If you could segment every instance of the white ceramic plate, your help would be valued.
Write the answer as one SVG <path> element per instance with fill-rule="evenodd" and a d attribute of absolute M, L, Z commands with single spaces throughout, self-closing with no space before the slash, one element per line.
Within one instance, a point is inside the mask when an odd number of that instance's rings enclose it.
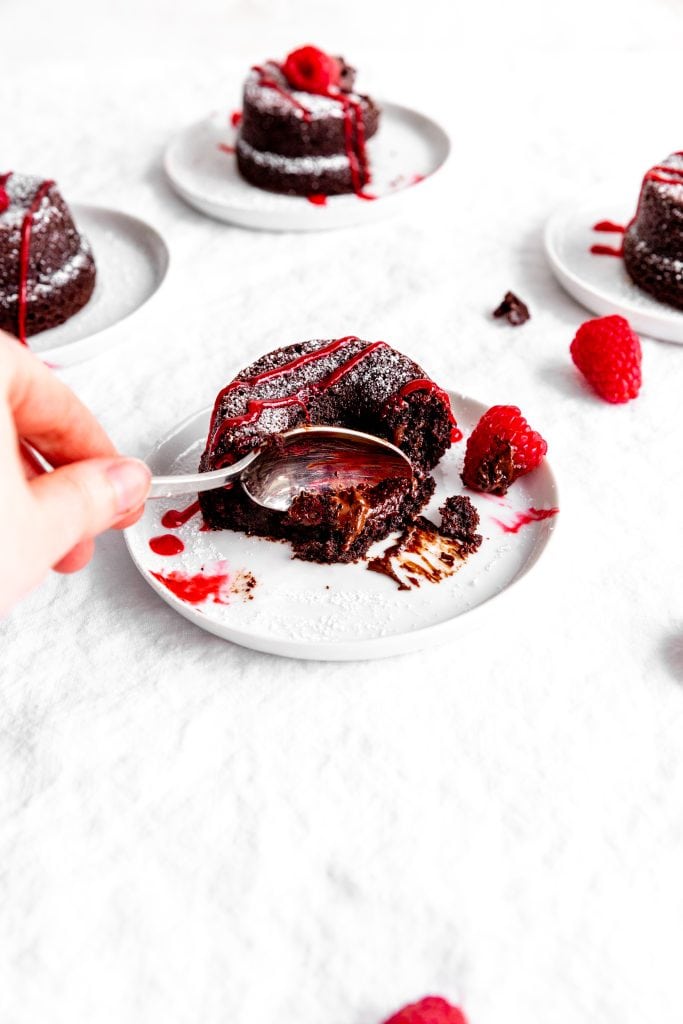
<path fill-rule="evenodd" d="M 165 242 L 156 230 L 142 220 L 122 212 L 98 206 L 75 204 L 71 207 L 78 228 L 91 244 L 97 268 L 96 287 L 87 305 L 62 325 L 28 338 L 29 348 L 55 368 L 63 368 L 91 358 L 114 345 L 120 336 L 115 329 L 119 323 L 140 309 L 159 289 L 167 273 L 169 262 L 169 253 Z"/>
<path fill-rule="evenodd" d="M 130 554 L 146 581 L 176 611 L 202 628 L 225 639 L 264 652 L 307 659 L 346 660 L 382 657 L 418 649 L 454 637 L 462 626 L 490 607 L 492 599 L 523 578 L 543 553 L 557 522 L 557 516 L 522 526 L 517 533 L 507 533 L 500 524 L 517 525 L 517 516 L 530 508 L 543 509 L 558 506 L 557 486 L 547 461 L 539 469 L 516 482 L 504 499 L 470 494 L 481 515 L 482 546 L 457 573 L 435 585 L 425 580 L 419 588 L 400 592 L 393 581 L 366 569 L 366 563 L 325 566 L 292 559 L 289 545 L 226 531 L 202 531 L 199 513 L 175 531 L 161 527 L 161 515 L 170 508 L 184 508 L 192 498 L 148 502 L 143 518 L 125 533 Z M 180 423 L 151 453 L 148 461 L 155 474 L 194 471 L 205 442 L 210 415 L 209 408 Z M 153 573 L 169 578 L 173 572 L 192 577 L 203 569 L 205 575 L 225 573 L 230 577 L 225 589 L 227 605 L 208 600 L 192 604 L 176 596 Z M 432 515 L 447 496 L 464 491 L 459 476 L 465 449 L 463 441 L 450 450 L 435 471 L 437 490 L 425 513 Z M 482 403 L 451 393 L 455 414 L 466 437 L 486 408 Z M 184 552 L 171 557 L 156 555 L 150 548 L 149 539 L 169 533 L 183 540 Z M 385 540 L 372 547 L 370 555 L 380 554 L 391 541 Z M 248 590 L 252 577 L 257 583 Z M 514 605 L 506 614 L 515 614 Z"/>
<path fill-rule="evenodd" d="M 234 154 L 225 153 L 219 146 L 234 147 L 237 131 L 230 123 L 229 111 L 216 114 L 187 128 L 171 141 L 165 153 L 164 166 L 172 185 L 187 202 L 209 216 L 250 228 L 306 231 L 339 228 L 381 219 L 391 214 L 430 185 L 436 172 L 442 168 L 449 155 L 450 141 L 444 129 L 431 119 L 409 108 L 390 103 L 382 103 L 382 117 L 378 133 L 367 143 L 373 179 L 368 191 L 380 198 L 371 202 L 351 195 L 329 197 L 325 205 L 314 205 L 305 198 L 276 194 L 252 186 L 239 175 Z"/>
<path fill-rule="evenodd" d="M 634 214 L 635 202 L 616 202 L 604 190 L 560 209 L 550 219 L 545 230 L 545 247 L 550 266 L 561 284 L 579 303 L 597 315 L 622 314 L 636 331 L 664 341 L 683 343 L 683 312 L 659 302 L 637 287 L 628 276 L 621 258 L 590 253 L 591 245 L 601 244 L 618 248 L 623 240 L 621 234 L 594 232 L 593 225 L 603 220 L 610 220 L 617 224 L 626 225 Z"/>

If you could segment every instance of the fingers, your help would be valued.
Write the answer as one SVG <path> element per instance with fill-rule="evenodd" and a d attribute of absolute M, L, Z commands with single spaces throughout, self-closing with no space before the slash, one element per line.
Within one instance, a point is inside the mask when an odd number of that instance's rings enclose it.
<path fill-rule="evenodd" d="M 53 566 L 54 571 L 65 574 L 78 572 L 88 564 L 94 552 L 95 544 L 91 538 L 80 542 L 69 552 Z"/>
<path fill-rule="evenodd" d="M 33 444 L 53 465 L 59 466 L 69 462 L 117 455 L 115 447 L 95 418 L 66 385 L 60 381 L 52 371 L 26 349 L 4 332 L 0 332 L 0 395 L 6 396 L 17 433 Z"/>
<path fill-rule="evenodd" d="M 29 483 L 36 520 L 35 539 L 35 556 L 46 565 L 53 565 L 67 571 L 81 559 L 89 557 L 89 548 L 73 551 L 82 541 L 94 536 L 138 511 L 149 490 L 150 472 L 143 462 L 131 459 L 90 459 L 64 466 L 51 473 L 37 477 Z"/>
<path fill-rule="evenodd" d="M 123 517 L 119 520 L 112 524 L 112 528 L 119 530 L 125 529 L 137 522 L 140 519 L 144 512 L 145 507 L 144 503 L 137 508 Z"/>

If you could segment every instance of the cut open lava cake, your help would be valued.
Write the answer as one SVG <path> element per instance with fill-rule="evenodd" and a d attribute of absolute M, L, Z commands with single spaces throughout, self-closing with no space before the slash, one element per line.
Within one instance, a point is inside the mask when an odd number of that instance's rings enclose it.
<path fill-rule="evenodd" d="M 70 211 L 53 181 L 18 173 L 9 172 L 0 175 L 0 327 L 12 333 L 25 345 L 28 337 L 63 323 L 81 309 L 90 299 L 95 285 L 96 271 L 91 249 L 86 239 L 79 234 Z"/>
<path fill-rule="evenodd" d="M 270 191 L 310 197 L 351 193 L 362 194 L 372 177 L 365 143 L 378 129 L 380 112 L 373 100 L 354 91 L 355 70 L 339 57 L 332 57 L 310 45 L 291 52 L 283 63 L 272 61 L 252 67 L 244 85 L 243 106 L 236 147 L 237 166 L 245 181 Z"/>
<path fill-rule="evenodd" d="M 200 493 L 199 502 L 206 525 L 215 529 L 228 529 L 291 542 L 296 558 L 326 563 L 355 561 L 363 557 L 371 544 L 413 521 L 436 487 L 430 472 L 453 441 L 461 439 L 447 394 L 416 363 L 382 341 L 370 343 L 352 335 L 331 341 L 312 340 L 277 349 L 246 368 L 217 395 L 199 471 L 209 471 L 229 465 L 264 443 L 275 444 L 283 432 L 306 424 L 343 426 L 388 439 L 408 455 L 413 467 L 413 478 L 389 478 L 372 484 L 300 494 L 285 513 L 266 509 L 252 502 L 238 481 L 230 487 Z"/>

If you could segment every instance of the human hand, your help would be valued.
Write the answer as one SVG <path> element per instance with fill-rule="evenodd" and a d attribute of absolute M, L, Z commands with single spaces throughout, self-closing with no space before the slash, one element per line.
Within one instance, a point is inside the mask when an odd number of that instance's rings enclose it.
<path fill-rule="evenodd" d="M 96 419 L 68 388 L 45 365 L 11 337 L 0 330 L 0 536 L 3 554 L 0 560 L 0 615 L 41 581 L 50 568 L 67 573 L 81 569 L 90 561 L 94 548 L 93 537 L 111 527 L 124 528 L 139 519 L 149 487 L 150 472 L 140 460 L 122 458 Z M 20 453 L 20 439 L 29 442 L 55 469 L 54 473 L 38 474 Z"/>

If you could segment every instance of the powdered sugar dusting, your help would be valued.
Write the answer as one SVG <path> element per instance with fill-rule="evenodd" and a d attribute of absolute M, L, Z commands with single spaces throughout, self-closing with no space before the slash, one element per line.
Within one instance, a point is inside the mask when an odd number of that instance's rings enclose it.
<path fill-rule="evenodd" d="M 294 91 L 277 64 L 268 61 L 263 66 L 270 78 L 286 91 L 305 109 L 312 120 L 332 117 L 342 119 L 344 110 L 339 102 L 326 96 L 295 90 Z M 274 88 L 260 84 L 261 74 L 253 69 L 247 77 L 245 84 L 245 100 L 257 105 L 263 110 L 277 114 L 292 113 L 302 120 L 306 116 L 302 110 Z M 363 97 L 354 93 L 348 93 L 349 98 L 362 102 Z"/>
<path fill-rule="evenodd" d="M 356 355 L 369 348 L 371 343 L 352 337 L 340 347 L 316 359 L 275 376 L 250 384 L 249 379 L 284 366 L 300 356 L 328 347 L 332 342 L 324 340 L 309 341 L 271 352 L 237 375 L 234 382 L 243 381 L 243 385 L 229 390 L 220 400 L 217 426 L 222 420 L 237 418 L 247 413 L 250 401 L 275 399 L 298 394 L 322 381 Z M 425 377 L 424 371 L 416 363 L 386 344 L 375 349 L 353 366 L 343 378 L 326 393 L 327 398 L 335 389 L 340 389 L 340 394 L 348 394 L 349 390 L 360 396 L 366 408 L 375 408 L 379 420 L 383 405 L 408 381 Z M 293 403 L 288 407 L 264 409 L 255 423 L 237 425 L 229 430 L 226 436 L 282 431 L 292 425 L 294 418 L 301 419 L 302 409 Z"/>
<path fill-rule="evenodd" d="M 9 206 L 0 216 L 0 223 L 6 226 L 16 227 L 20 226 L 38 190 L 43 183 L 45 179 L 33 175 L 29 175 L 17 172 L 12 172 L 6 183 L 5 187 L 9 200 Z M 39 223 L 48 216 L 53 208 L 49 193 L 49 191 L 43 198 L 33 216 L 34 223 Z"/>

